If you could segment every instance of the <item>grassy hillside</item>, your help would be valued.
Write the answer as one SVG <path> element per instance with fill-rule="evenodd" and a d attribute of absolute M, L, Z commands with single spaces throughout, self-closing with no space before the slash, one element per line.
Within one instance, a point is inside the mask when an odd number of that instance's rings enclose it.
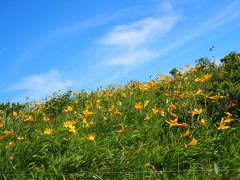
<path fill-rule="evenodd" d="M 114 85 L 104 89 L 98 89 L 89 93 L 82 91 L 78 93 L 69 91 L 65 94 L 55 94 L 52 99 L 42 103 L 36 102 L 13 106 L 3 105 L 0 117 L 0 179 L 40 179 L 44 178 L 53 179 L 78 179 L 111 179 L 115 178 L 122 179 L 146 179 L 150 178 L 163 179 L 176 178 L 183 179 L 187 178 L 206 179 L 224 179 L 229 178 L 236 179 L 240 178 L 240 54 L 232 52 L 221 60 L 222 64 L 218 65 L 203 58 L 196 62 L 196 67 L 187 66 L 178 70 L 174 68 L 168 76 L 158 74 L 156 78 L 144 83 L 132 81 L 122 87 Z"/>

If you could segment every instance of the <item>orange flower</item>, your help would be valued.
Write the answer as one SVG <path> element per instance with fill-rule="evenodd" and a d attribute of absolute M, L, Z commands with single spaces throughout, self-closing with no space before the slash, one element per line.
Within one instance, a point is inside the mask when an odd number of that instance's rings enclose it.
<path fill-rule="evenodd" d="M 185 137 L 189 136 L 190 132 L 188 129 L 183 135 L 183 137 Z"/>
<path fill-rule="evenodd" d="M 0 128 L 3 128 L 4 126 L 4 125 L 1 121 L 0 123 Z"/>
<path fill-rule="evenodd" d="M 203 76 L 203 79 L 206 80 L 210 79 L 212 76 L 211 74 L 205 74 L 207 75 Z"/>
<path fill-rule="evenodd" d="M 173 119 L 175 120 L 166 121 L 169 125 L 170 123 L 170 127 L 168 128 L 174 127 L 172 126 L 176 126 L 185 127 L 189 125 L 186 123 L 178 123 L 178 119 Z"/>
<path fill-rule="evenodd" d="M 230 128 L 230 126 L 228 126 L 227 127 L 226 122 L 221 121 L 219 124 L 218 130 L 222 130 Z"/>
<path fill-rule="evenodd" d="M 143 107 L 142 107 L 141 103 L 137 103 L 136 102 L 135 107 L 137 110 L 142 110 Z"/>
<path fill-rule="evenodd" d="M 209 99 L 212 100 L 216 100 L 217 98 L 217 96 L 210 96 Z"/>
<path fill-rule="evenodd" d="M 236 106 L 236 104 L 231 101 L 230 101 L 227 106 L 228 108 L 232 108 Z"/>
<path fill-rule="evenodd" d="M 159 113 L 161 116 L 165 116 L 165 112 L 161 110 L 160 109 Z"/>
<path fill-rule="evenodd" d="M 155 114 L 159 112 L 159 111 L 155 106 L 152 110 L 154 113 Z"/>
<path fill-rule="evenodd" d="M 198 142 L 193 136 L 192 141 L 187 145 L 189 146 L 190 145 L 194 146 L 194 145 L 198 144 Z"/>
<path fill-rule="evenodd" d="M 108 110 L 109 113 L 112 114 L 114 109 L 114 108 L 113 104 Z"/>
<path fill-rule="evenodd" d="M 83 111 L 83 113 L 85 117 L 86 118 L 94 113 L 88 110 L 84 110 L 86 111 Z"/>
<path fill-rule="evenodd" d="M 233 119 L 229 116 L 224 120 L 223 121 L 224 123 L 228 123 L 233 122 Z"/>
<path fill-rule="evenodd" d="M 169 108 L 171 109 L 169 110 L 176 110 L 176 104 L 174 104 L 172 103 Z"/>

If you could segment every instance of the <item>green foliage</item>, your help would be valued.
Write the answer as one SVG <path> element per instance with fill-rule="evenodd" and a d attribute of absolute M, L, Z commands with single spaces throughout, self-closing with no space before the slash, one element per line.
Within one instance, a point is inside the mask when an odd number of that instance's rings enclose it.
<path fill-rule="evenodd" d="M 239 76 L 240 54 L 233 52 L 221 60 L 222 64 L 218 65 L 205 58 L 200 58 L 196 63 L 195 67 L 186 67 L 179 69 L 175 68 L 169 73 L 173 76 L 160 76 L 147 82 L 131 81 L 122 87 L 115 85 L 87 93 L 83 91 L 79 93 L 69 91 L 64 94 L 54 94 L 51 99 L 40 103 L 12 104 L 7 103 L 0 105 L 2 111 L 0 115 L 0 179 L 151 179 L 240 179 L 240 173 L 239 165 L 240 159 L 240 89 Z"/>

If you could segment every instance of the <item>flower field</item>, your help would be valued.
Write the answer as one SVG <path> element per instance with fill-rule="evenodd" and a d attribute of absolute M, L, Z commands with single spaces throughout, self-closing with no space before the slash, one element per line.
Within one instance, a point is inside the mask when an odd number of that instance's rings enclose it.
<path fill-rule="evenodd" d="M 123 86 L 113 85 L 88 92 L 75 92 L 69 91 L 64 94 L 55 93 L 50 99 L 12 106 L 2 106 L 0 117 L 0 179 L 118 179 L 170 179 L 174 178 L 183 179 L 189 178 L 198 179 L 240 179 L 240 54 L 233 52 L 222 59 L 219 65 L 203 58 L 197 61 L 194 67 L 188 65 L 179 69 L 174 69 L 167 75 L 157 74 L 156 78 L 147 82 L 131 81 Z"/>

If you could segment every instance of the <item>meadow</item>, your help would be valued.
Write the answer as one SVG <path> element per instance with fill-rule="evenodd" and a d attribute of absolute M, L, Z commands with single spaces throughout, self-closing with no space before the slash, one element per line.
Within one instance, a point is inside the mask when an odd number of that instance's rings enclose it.
<path fill-rule="evenodd" d="M 83 91 L 77 92 L 69 91 L 63 94 L 54 93 L 52 97 L 44 100 L 29 102 L 22 104 L 2 104 L 0 116 L 0 179 L 240 179 L 240 53 L 232 52 L 221 59 L 221 63 L 217 64 L 205 58 L 200 58 L 193 67 L 188 65 L 179 69 L 173 68 L 168 75 L 157 74 L 155 79 L 151 79 L 147 82 L 131 81 L 122 86 L 114 84 L 88 92 Z"/>

